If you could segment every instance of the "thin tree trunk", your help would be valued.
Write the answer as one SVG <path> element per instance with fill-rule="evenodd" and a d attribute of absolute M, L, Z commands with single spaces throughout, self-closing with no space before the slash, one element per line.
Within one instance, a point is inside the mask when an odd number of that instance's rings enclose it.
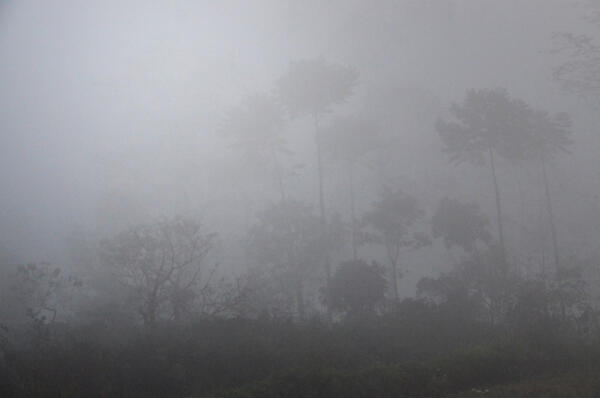
<path fill-rule="evenodd" d="M 319 125 L 319 119 L 317 114 L 315 112 L 314 117 L 315 133 L 315 137 L 317 153 L 317 166 L 318 188 L 319 210 L 321 219 L 324 225 L 326 223 L 326 219 L 324 198 L 323 179 L 323 169 L 322 150 L 322 146 Z"/>
<path fill-rule="evenodd" d="M 506 252 L 502 221 L 501 202 L 499 188 L 497 178 L 493 151 L 491 147 L 488 147 L 489 154 L 490 160 L 490 164 L 492 173 L 495 197 L 496 209 L 497 214 L 498 234 L 499 239 L 502 271 L 504 274 L 506 271 Z"/>
<path fill-rule="evenodd" d="M 355 207 L 354 184 L 354 173 L 352 161 L 348 166 L 349 174 L 349 187 L 350 205 L 351 217 L 352 239 L 352 248 L 353 260 L 357 262 L 357 239 L 356 222 Z"/>
<path fill-rule="evenodd" d="M 328 239 L 327 222 L 325 210 L 324 195 L 323 172 L 322 145 L 319 126 L 319 118 L 316 112 L 313 115 L 315 130 L 315 137 L 317 153 L 317 162 L 318 184 L 319 206 L 320 215 L 322 227 L 323 239 L 325 239 L 327 246 L 327 252 L 325 255 L 325 261 L 326 285 L 327 317 L 330 322 L 332 319 L 332 315 L 330 303 L 330 287 L 331 273 L 328 250 Z"/>
<path fill-rule="evenodd" d="M 283 173 L 281 165 L 280 165 L 278 160 L 277 155 L 274 149 L 272 149 L 273 164 L 274 164 L 278 186 L 280 193 L 280 199 L 282 203 L 284 203 L 286 199 L 286 195 L 285 190 L 283 179 Z"/>
<path fill-rule="evenodd" d="M 397 280 L 398 280 L 397 265 L 399 257 L 399 250 L 400 250 L 398 246 L 392 247 L 390 243 L 386 243 L 386 249 L 391 266 L 392 270 L 392 284 L 394 296 L 394 300 L 396 303 L 399 302 L 399 292 Z"/>
<path fill-rule="evenodd" d="M 551 232 L 553 248 L 553 252 L 556 271 L 558 272 L 560 265 L 560 259 L 558 247 L 556 228 L 555 223 L 552 204 L 549 188 L 549 184 L 546 169 L 546 162 L 543 154 L 541 158 L 542 171 L 545 194 L 547 212 L 548 212 L 550 228 L 551 228 Z"/>
<path fill-rule="evenodd" d="M 301 321 L 305 319 L 305 307 L 303 287 L 299 276 L 297 276 L 296 285 L 295 287 L 296 291 L 296 298 L 298 315 Z"/>
<path fill-rule="evenodd" d="M 397 281 L 397 263 L 395 262 L 393 263 L 392 264 L 392 272 L 393 284 L 394 298 L 395 302 L 399 302 L 399 291 Z"/>

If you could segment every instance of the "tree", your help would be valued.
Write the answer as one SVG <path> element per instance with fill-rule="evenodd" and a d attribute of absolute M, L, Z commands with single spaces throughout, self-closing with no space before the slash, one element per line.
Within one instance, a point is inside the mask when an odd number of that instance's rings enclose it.
<path fill-rule="evenodd" d="M 192 302 L 205 290 L 210 288 L 210 278 L 214 271 L 206 268 L 207 257 L 214 244 L 215 234 L 203 231 L 201 224 L 195 221 L 177 217 L 132 227 L 101 243 L 102 254 L 105 263 L 111 267 L 122 283 L 131 289 L 137 304 L 139 313 L 145 325 L 152 328 L 161 314 L 168 314 L 169 318 L 179 320 L 183 313 L 190 310 Z"/>
<path fill-rule="evenodd" d="M 30 263 L 26 265 L 19 265 L 17 269 L 18 283 L 15 287 L 21 305 L 25 306 L 26 315 L 32 320 L 37 327 L 49 323 L 53 323 L 56 319 L 60 304 L 60 296 L 70 287 L 80 287 L 82 283 L 79 279 L 72 276 L 65 276 L 60 267 L 53 266 L 48 263 Z"/>
<path fill-rule="evenodd" d="M 378 305 L 382 303 L 385 298 L 386 282 L 384 275 L 384 269 L 378 264 L 374 262 L 370 265 L 362 260 L 355 260 L 341 263 L 331 280 L 329 296 L 331 300 L 331 305 L 332 309 L 349 315 L 356 316 L 363 314 L 373 313 Z"/>
<path fill-rule="evenodd" d="M 446 248 L 450 249 L 454 246 L 458 246 L 468 253 L 472 253 L 476 251 L 478 242 L 489 244 L 491 240 L 491 235 L 489 231 L 489 220 L 481 212 L 479 206 L 475 203 L 463 203 L 456 199 L 444 198 L 440 201 L 432 220 L 432 230 L 434 238 L 442 237 Z"/>
<path fill-rule="evenodd" d="M 283 286 L 283 290 L 289 290 L 293 292 L 298 316 L 303 319 L 306 313 L 305 287 L 310 277 L 315 271 L 315 266 L 323 261 L 327 249 L 326 244 L 321 237 L 321 225 L 319 217 L 315 215 L 310 207 L 298 201 L 289 200 L 276 204 L 270 205 L 258 214 L 259 223 L 251 229 L 250 235 L 251 243 L 250 247 L 254 249 L 254 257 L 259 265 L 267 268 L 271 276 L 276 276 Z"/>
<path fill-rule="evenodd" d="M 319 57 L 312 59 L 308 59 L 292 62 L 285 73 L 276 81 L 276 89 L 277 95 L 288 111 L 291 117 L 309 116 L 313 118 L 317 158 L 319 209 L 323 233 L 325 238 L 327 220 L 326 217 L 324 197 L 323 175 L 322 140 L 319 125 L 321 118 L 330 111 L 333 106 L 344 102 L 350 97 L 357 83 L 358 73 L 352 68 L 326 62 L 325 58 Z M 325 265 L 327 281 L 329 281 L 331 274 L 328 260 L 325 258 Z"/>
<path fill-rule="evenodd" d="M 323 133 L 323 137 L 324 149 L 335 159 L 342 163 L 348 175 L 348 193 L 350 201 L 352 244 L 353 261 L 357 261 L 358 233 L 358 228 L 356 216 L 355 201 L 354 177 L 356 164 L 363 157 L 380 146 L 378 134 L 378 128 L 375 123 L 365 118 L 351 117 L 337 118 Z"/>
<path fill-rule="evenodd" d="M 244 97 L 240 104 L 230 109 L 220 127 L 220 132 L 232 141 L 232 146 L 241 151 L 247 164 L 260 169 L 267 169 L 268 165 L 272 166 L 282 202 L 285 198 L 284 174 L 280 156 L 289 153 L 285 146 L 285 141 L 282 135 L 284 124 L 283 112 L 279 104 L 271 97 L 265 94 L 255 94 Z"/>
<path fill-rule="evenodd" d="M 534 111 L 531 115 L 531 119 L 529 139 L 529 157 L 535 161 L 539 161 L 541 167 L 546 203 L 546 209 L 548 214 L 551 231 L 554 260 L 556 269 L 560 268 L 560 259 L 557 235 L 552 203 L 549 186 L 549 182 L 547 174 L 547 164 L 553 160 L 560 153 L 568 153 L 568 148 L 572 142 L 570 138 L 570 133 L 571 122 L 569 116 L 564 113 L 560 113 L 552 115 L 542 111 Z"/>
<path fill-rule="evenodd" d="M 418 249 L 430 243 L 429 239 L 424 233 L 411 231 L 419 220 L 424 216 L 424 212 L 420 208 L 416 199 L 397 190 L 386 187 L 382 192 L 380 197 L 373 205 L 372 209 L 365 213 L 363 217 L 363 224 L 371 230 L 366 233 L 367 240 L 385 246 L 387 258 L 390 263 L 392 274 L 392 285 L 395 300 L 399 300 L 398 283 L 397 285 L 398 274 L 397 267 L 400 254 L 403 249 Z"/>
<path fill-rule="evenodd" d="M 494 89 L 468 90 L 464 100 L 461 104 L 453 103 L 449 110 L 453 120 L 449 121 L 438 119 L 436 127 L 444 146 L 444 151 L 450 155 L 450 162 L 457 164 L 465 161 L 478 165 L 485 165 L 485 158 L 488 158 L 494 190 L 502 268 L 506 269 L 506 248 L 503 230 L 501 198 L 496 170 L 496 155 L 509 159 L 523 159 L 523 141 L 526 137 L 528 120 L 530 109 L 523 101 L 511 98 L 505 90 L 499 88 Z"/>
<path fill-rule="evenodd" d="M 600 64 L 598 60 L 600 56 L 600 46 L 597 38 L 589 33 L 581 34 L 558 32 L 553 35 L 557 46 L 552 52 L 556 54 L 566 54 L 566 59 L 554 68 L 553 77 L 564 91 L 576 95 L 595 106 L 600 103 Z M 594 0 L 585 0 L 584 4 L 586 13 L 583 19 L 596 28 L 600 27 L 600 8 L 598 2 Z"/>

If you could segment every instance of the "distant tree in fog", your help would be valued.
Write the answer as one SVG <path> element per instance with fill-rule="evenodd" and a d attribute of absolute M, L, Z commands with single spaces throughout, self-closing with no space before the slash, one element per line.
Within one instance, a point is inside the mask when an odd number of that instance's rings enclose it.
<path fill-rule="evenodd" d="M 357 261 L 358 233 L 358 228 L 356 216 L 355 195 L 355 169 L 358 161 L 370 152 L 377 149 L 380 145 L 378 126 L 373 122 L 365 118 L 351 117 L 343 117 L 335 120 L 328 128 L 323 131 L 323 142 L 325 151 L 329 153 L 331 157 L 340 162 L 341 162 L 348 176 L 348 194 L 350 202 L 352 244 L 353 260 Z"/>
<path fill-rule="evenodd" d="M 527 135 L 527 126 L 530 110 L 526 103 L 520 100 L 511 98 L 505 89 L 492 89 L 468 90 L 462 103 L 454 103 L 450 108 L 451 120 L 438 119 L 436 127 L 444 146 L 444 152 L 450 155 L 450 162 L 457 164 L 465 161 L 478 165 L 485 165 L 486 159 L 489 163 L 494 190 L 497 216 L 498 232 L 502 266 L 506 269 L 506 251 L 502 219 L 502 210 L 499 186 L 496 169 L 496 155 L 509 159 L 523 159 L 525 147 L 523 143 Z"/>
<path fill-rule="evenodd" d="M 178 321 L 184 313 L 192 310 L 192 304 L 196 298 L 202 295 L 202 291 L 210 288 L 209 284 L 212 271 L 207 265 L 207 257 L 214 244 L 215 234 L 204 231 L 200 224 L 192 220 L 177 217 L 148 224 L 139 225 L 122 232 L 111 238 L 102 242 L 101 247 L 104 262 L 111 267 L 123 284 L 131 288 L 143 321 L 146 326 L 152 327 L 161 314 Z"/>
<path fill-rule="evenodd" d="M 329 288 L 330 289 L 329 296 L 331 300 L 331 305 L 334 310 L 353 316 L 357 316 L 363 314 L 373 313 L 378 305 L 385 300 L 386 281 L 384 273 L 384 268 L 374 262 L 370 265 L 362 260 L 354 260 L 340 264 L 333 276 Z"/>
<path fill-rule="evenodd" d="M 551 232 L 554 258 L 556 268 L 560 268 L 560 259 L 557 234 L 547 171 L 547 164 L 553 160 L 559 153 L 567 153 L 572 142 L 570 138 L 570 133 L 571 121 L 568 115 L 564 113 L 559 113 L 552 115 L 546 112 L 540 111 L 533 111 L 531 115 L 529 140 L 528 147 L 528 158 L 540 164 L 547 210 Z"/>
<path fill-rule="evenodd" d="M 286 290 L 293 292 L 298 316 L 304 319 L 306 312 L 306 286 L 311 277 L 315 275 L 318 265 L 322 264 L 328 249 L 328 243 L 322 239 L 320 218 L 313 211 L 311 207 L 297 201 L 289 200 L 276 204 L 270 205 L 258 214 L 259 221 L 251 230 L 251 247 L 259 267 L 266 267 L 272 276 L 279 279 Z"/>
<path fill-rule="evenodd" d="M 282 108 L 273 98 L 265 94 L 255 94 L 247 96 L 236 106 L 229 109 L 219 129 L 221 133 L 231 141 L 233 147 L 241 152 L 247 165 L 263 170 L 272 168 L 280 194 L 281 201 L 285 199 L 284 173 L 281 156 L 289 153 L 285 145 L 285 140 L 283 136 L 284 122 L 284 117 Z"/>
<path fill-rule="evenodd" d="M 17 268 L 17 276 L 13 289 L 16 291 L 19 304 L 24 306 L 26 315 L 29 318 L 38 326 L 55 321 L 60 305 L 60 297 L 69 287 L 81 287 L 81 280 L 70 275 L 65 275 L 61 268 L 47 263 L 30 263 L 26 265 L 19 265 Z"/>
<path fill-rule="evenodd" d="M 424 216 L 424 212 L 419 206 L 418 201 L 414 197 L 386 187 L 382 192 L 379 199 L 375 201 L 371 209 L 364 214 L 362 222 L 368 229 L 365 234 L 367 241 L 383 245 L 392 271 L 392 286 L 395 301 L 399 299 L 398 282 L 399 277 L 397 267 L 400 254 L 403 250 L 420 248 L 431 243 L 428 236 L 421 232 L 413 231 L 418 221 Z"/>
<path fill-rule="evenodd" d="M 277 95 L 288 111 L 291 117 L 310 116 L 313 120 L 317 159 L 317 168 L 319 209 L 322 226 L 322 239 L 327 241 L 327 221 L 325 208 L 323 174 L 323 144 L 319 124 L 322 117 L 331 110 L 334 105 L 341 104 L 351 96 L 358 79 L 358 74 L 353 68 L 329 63 L 322 57 L 300 60 L 291 63 L 286 72 L 276 81 L 276 89 Z M 327 284 L 331 277 L 331 271 L 328 256 L 326 256 L 324 262 Z"/>
<path fill-rule="evenodd" d="M 270 205 L 258 214 L 259 223 L 252 228 L 250 233 L 251 245 L 256 260 L 259 266 L 267 267 L 273 276 L 277 275 L 284 284 L 291 287 L 290 291 L 294 292 L 297 313 L 300 318 L 305 318 L 305 285 L 310 274 L 315 272 L 315 268 L 323 258 L 325 248 L 320 237 L 321 226 L 319 218 L 313 213 L 310 207 L 302 203 L 291 200 L 277 204 Z"/>
<path fill-rule="evenodd" d="M 565 55 L 565 59 L 556 66 L 553 71 L 554 78 L 563 90 L 576 95 L 589 102 L 596 107 L 600 102 L 600 44 L 596 36 L 590 33 L 557 32 L 554 36 L 556 47 L 552 50 L 556 54 Z M 594 0 L 584 0 L 584 6 L 585 14 L 582 19 L 597 29 L 600 27 L 600 4 Z"/>
<path fill-rule="evenodd" d="M 477 250 L 477 242 L 489 244 L 492 238 L 489 229 L 489 221 L 481 211 L 479 207 L 476 203 L 463 203 L 458 200 L 449 198 L 443 198 L 439 203 L 435 213 L 432 218 L 432 230 L 434 238 L 442 237 L 447 250 L 456 245 L 468 253 L 472 253 Z"/>

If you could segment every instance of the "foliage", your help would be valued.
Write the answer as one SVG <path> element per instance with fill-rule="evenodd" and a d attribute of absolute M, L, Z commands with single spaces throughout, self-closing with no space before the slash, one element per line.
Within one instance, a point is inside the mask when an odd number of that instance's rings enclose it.
<path fill-rule="evenodd" d="M 479 206 L 475 203 L 463 203 L 455 199 L 443 198 L 439 203 L 436 212 L 432 218 L 432 230 L 434 238 L 442 237 L 445 245 L 447 249 L 457 246 L 470 253 L 475 250 L 478 241 L 488 245 L 492 239 L 489 229 L 489 220 L 481 212 Z"/>
<path fill-rule="evenodd" d="M 379 199 L 373 203 L 372 208 L 363 215 L 362 224 L 368 228 L 363 234 L 366 241 L 380 244 L 384 246 L 392 271 L 392 285 L 396 301 L 399 296 L 397 288 L 397 265 L 400 254 L 403 249 L 418 249 L 430 244 L 429 237 L 421 232 L 412 232 L 413 228 L 419 219 L 423 217 L 424 213 L 419 206 L 417 199 L 398 190 L 394 190 L 385 186 Z"/>
<path fill-rule="evenodd" d="M 182 314 L 192 310 L 191 303 L 210 287 L 211 277 L 215 271 L 206 265 L 207 256 L 213 246 L 215 234 L 204 232 L 200 224 L 192 220 L 176 217 L 171 219 L 164 219 L 155 223 L 139 225 L 122 232 L 112 238 L 102 242 L 102 252 L 104 261 L 118 276 L 121 282 L 130 288 L 137 303 L 139 313 L 146 325 L 152 326 L 161 314 L 178 319 Z"/>
<path fill-rule="evenodd" d="M 373 314 L 376 309 L 385 299 L 386 282 L 383 268 L 378 264 L 374 262 L 370 265 L 362 260 L 343 262 L 337 269 L 329 284 L 329 297 L 331 301 L 331 306 L 333 310 L 341 312 L 351 316 L 355 316 Z"/>
<path fill-rule="evenodd" d="M 257 264 L 271 274 L 271 279 L 277 280 L 285 292 L 294 292 L 298 315 L 303 317 L 305 313 L 305 301 L 304 292 L 307 282 L 316 275 L 317 268 L 323 261 L 328 252 L 336 242 L 333 238 L 340 235 L 341 225 L 333 219 L 325 240 L 320 219 L 310 207 L 298 201 L 287 200 L 267 207 L 258 214 L 259 221 L 250 232 L 253 256 Z"/>
<path fill-rule="evenodd" d="M 275 99 L 265 94 L 253 94 L 243 98 L 240 104 L 229 109 L 219 128 L 220 132 L 230 140 L 232 146 L 240 152 L 247 166 L 254 168 L 258 171 L 271 170 L 276 177 L 283 195 L 283 173 L 280 156 L 291 154 L 286 147 L 283 135 L 284 123 L 283 109 Z"/>
<path fill-rule="evenodd" d="M 81 287 L 82 283 L 78 278 L 64 275 L 60 267 L 55 267 L 48 263 L 30 263 L 26 265 L 19 265 L 17 269 L 17 275 L 16 284 L 14 287 L 21 302 L 25 307 L 26 315 L 36 324 L 40 325 L 55 322 L 59 308 L 59 303 L 60 295 L 67 289 L 71 287 Z"/>
<path fill-rule="evenodd" d="M 530 117 L 530 130 L 528 146 L 528 152 L 534 159 L 538 159 L 542 158 L 546 161 L 550 160 L 559 153 L 567 153 L 572 143 L 570 136 L 571 134 L 570 128 L 572 123 L 568 114 L 564 113 L 551 114 L 543 111 L 533 111 Z"/>
<path fill-rule="evenodd" d="M 292 117 L 311 116 L 318 116 L 329 112 L 332 105 L 339 104 L 345 101 L 352 93 L 357 83 L 358 74 L 353 68 L 329 63 L 322 57 L 311 59 L 305 59 L 293 62 L 289 66 L 285 74 L 278 79 L 276 83 L 277 96 L 285 106 Z"/>
<path fill-rule="evenodd" d="M 530 110 L 526 103 L 520 100 L 511 98 L 506 90 L 498 88 L 492 89 L 468 90 L 462 104 L 455 103 L 450 107 L 451 121 L 440 119 L 436 122 L 436 127 L 444 145 L 444 152 L 449 154 L 451 162 L 455 163 L 468 162 L 479 165 L 484 163 L 484 157 L 488 151 L 497 152 L 500 156 L 510 159 L 523 159 L 523 141 L 526 137 L 528 119 Z"/>

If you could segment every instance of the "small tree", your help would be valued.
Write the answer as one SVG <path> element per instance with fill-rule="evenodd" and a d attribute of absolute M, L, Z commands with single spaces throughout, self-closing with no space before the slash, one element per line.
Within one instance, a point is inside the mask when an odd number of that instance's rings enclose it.
<path fill-rule="evenodd" d="M 276 89 L 277 95 L 288 111 L 291 117 L 309 116 L 313 118 L 317 158 L 319 209 L 322 226 L 323 239 L 327 238 L 327 220 L 325 210 L 323 179 L 322 139 L 319 126 L 319 122 L 323 115 L 331 111 L 332 106 L 342 103 L 350 97 L 357 83 L 358 73 L 352 68 L 328 63 L 323 57 L 292 62 L 285 73 L 276 82 Z M 328 259 L 325 257 L 325 269 L 328 282 L 331 275 Z"/>
<path fill-rule="evenodd" d="M 343 262 L 337 269 L 331 281 L 329 295 L 332 309 L 350 316 L 358 316 L 373 313 L 376 309 L 385 299 L 386 282 L 383 267 L 374 262 L 370 265 L 362 260 Z"/>
<path fill-rule="evenodd" d="M 328 249 L 328 243 L 322 239 L 320 218 L 315 215 L 310 207 L 300 202 L 289 200 L 278 204 L 271 205 L 258 214 L 259 222 L 251 231 L 251 243 L 257 263 L 267 268 L 272 276 L 277 276 L 283 285 L 288 287 L 294 293 L 297 313 L 300 318 L 304 318 L 306 311 L 305 288 L 311 276 L 315 274 L 316 268 L 323 260 Z"/>
<path fill-rule="evenodd" d="M 380 140 L 378 134 L 379 130 L 376 124 L 367 119 L 355 117 L 347 117 L 336 119 L 323 133 L 324 148 L 333 158 L 341 163 L 348 176 L 348 193 L 350 201 L 350 209 L 352 240 L 352 246 L 353 260 L 357 261 L 358 237 L 358 228 L 356 216 L 355 195 L 355 169 L 358 162 L 370 152 L 376 149 L 380 146 Z"/>
<path fill-rule="evenodd" d="M 25 306 L 26 315 L 33 321 L 36 327 L 54 322 L 58 313 L 60 296 L 70 287 L 80 287 L 82 283 L 80 280 L 72 276 L 65 275 L 60 268 L 47 263 L 30 263 L 26 265 L 19 265 L 17 269 L 16 290 L 20 303 Z"/>
<path fill-rule="evenodd" d="M 554 258 L 556 270 L 560 267 L 560 259 L 557 234 L 547 171 L 547 164 L 552 161 L 561 153 L 567 153 L 569 147 L 572 143 L 570 136 L 571 121 L 568 115 L 564 113 L 560 113 L 553 115 L 540 111 L 534 111 L 531 115 L 529 142 L 528 145 L 528 157 L 534 161 L 539 162 L 542 173 L 542 180 L 544 188 L 545 199 L 551 232 Z"/>
<path fill-rule="evenodd" d="M 373 205 L 372 209 L 363 215 L 363 224 L 369 228 L 365 238 L 369 241 L 385 246 L 387 256 L 392 272 L 392 285 L 395 300 L 399 300 L 398 283 L 397 285 L 398 274 L 397 267 L 400 254 L 402 250 L 414 250 L 430 244 L 430 240 L 424 233 L 411 231 L 415 226 L 418 220 L 424 216 L 424 212 L 420 208 L 416 199 L 397 190 L 385 187 L 379 199 Z"/>
<path fill-rule="evenodd" d="M 506 266 L 506 248 L 503 230 L 501 198 L 496 170 L 496 155 L 511 159 L 523 159 L 523 141 L 527 135 L 527 128 L 530 109 L 523 101 L 511 98 L 504 89 L 483 89 L 481 90 L 468 90 L 465 98 L 462 103 L 451 105 L 450 110 L 453 120 L 449 121 L 438 119 L 436 126 L 444 145 L 444 151 L 450 155 L 450 162 L 457 164 L 465 161 L 478 165 L 483 165 L 487 156 L 489 163 L 494 190 L 498 225 L 498 235 L 501 253 L 501 263 L 504 270 Z"/>
<path fill-rule="evenodd" d="M 454 246 L 458 246 L 468 253 L 472 253 L 477 251 L 477 242 L 489 244 L 491 240 L 491 235 L 489 231 L 489 221 L 481 212 L 479 206 L 475 203 L 463 203 L 455 199 L 444 198 L 440 201 L 432 220 L 432 232 L 434 238 L 442 237 L 446 248 L 450 249 Z"/>
<path fill-rule="evenodd" d="M 139 225 L 122 232 L 111 239 L 102 242 L 102 252 L 105 263 L 112 267 L 122 283 L 131 289 L 138 306 L 138 310 L 145 325 L 150 327 L 154 325 L 161 313 L 168 314 L 168 317 L 178 320 L 184 312 L 189 311 L 192 303 L 203 289 L 208 289 L 212 272 L 206 265 L 206 258 L 213 246 L 215 234 L 204 232 L 200 224 L 191 220 L 176 217 L 149 224 Z"/>

